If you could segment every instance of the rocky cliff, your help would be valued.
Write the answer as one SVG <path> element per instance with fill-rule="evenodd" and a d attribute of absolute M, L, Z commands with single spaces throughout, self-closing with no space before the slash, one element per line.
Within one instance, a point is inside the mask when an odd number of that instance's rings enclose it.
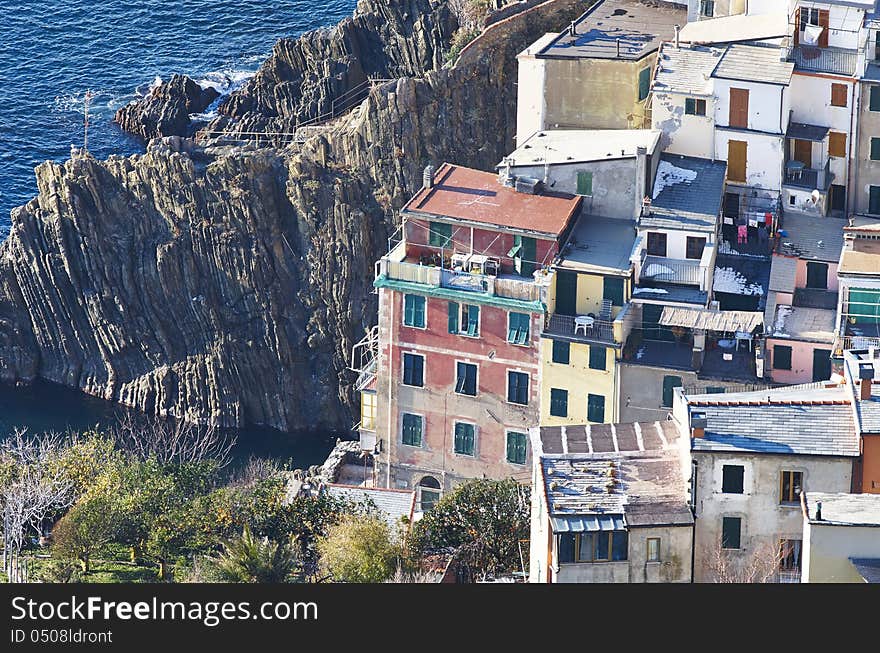
<path fill-rule="evenodd" d="M 223 424 L 259 423 L 281 428 L 346 428 L 351 425 L 349 376 L 344 365 L 351 346 L 375 320 L 375 297 L 372 293 L 373 263 L 384 251 L 387 236 L 395 227 L 397 210 L 420 185 L 424 165 L 447 160 L 490 170 L 512 146 L 515 123 L 516 54 L 546 31 L 562 28 L 589 4 L 574 0 L 553 0 L 496 23 L 463 51 L 455 67 L 440 68 L 437 51 L 416 49 L 398 59 L 427 67 L 428 71 L 376 87 L 358 108 L 297 148 L 200 148 L 175 138 L 154 141 L 145 155 L 98 162 L 87 156 L 37 168 L 39 197 L 13 212 L 13 232 L 0 251 L 0 379 L 16 381 L 42 377 L 152 412 Z M 272 119 L 282 105 L 293 115 L 313 103 L 307 90 L 285 96 L 286 83 L 271 65 L 258 82 L 228 103 L 227 116 L 241 115 L 252 126 Z M 413 3 L 388 3 L 388 21 Z M 271 99 L 257 88 L 274 88 Z"/>
<path fill-rule="evenodd" d="M 220 94 L 213 88 L 203 88 L 188 76 L 175 74 L 169 80 L 153 88 L 143 98 L 118 109 L 114 119 L 122 129 L 146 139 L 170 135 L 187 136 L 192 126 L 189 114 L 203 112 Z"/>

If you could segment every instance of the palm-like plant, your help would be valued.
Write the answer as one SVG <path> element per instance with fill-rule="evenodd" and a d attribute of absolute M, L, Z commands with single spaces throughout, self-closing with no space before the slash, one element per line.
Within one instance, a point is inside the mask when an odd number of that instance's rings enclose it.
<path fill-rule="evenodd" d="M 219 580 L 223 582 L 250 583 L 276 583 L 291 582 L 300 568 L 301 563 L 297 549 L 288 543 L 282 543 L 254 536 L 249 528 L 245 525 L 242 535 L 223 542 L 223 552 L 209 559 Z"/>

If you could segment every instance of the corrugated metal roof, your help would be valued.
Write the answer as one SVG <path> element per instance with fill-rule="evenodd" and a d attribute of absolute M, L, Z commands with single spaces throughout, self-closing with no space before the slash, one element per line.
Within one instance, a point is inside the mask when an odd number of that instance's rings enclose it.
<path fill-rule="evenodd" d="M 397 525 L 401 517 L 411 518 L 415 499 L 415 492 L 411 490 L 402 490 L 383 488 L 373 488 L 336 484 L 329 484 L 324 487 L 326 492 L 333 496 L 357 502 L 371 502 L 385 517 L 387 523 L 393 530 Z"/>
<path fill-rule="evenodd" d="M 557 533 L 568 532 L 589 532 L 604 531 L 625 530 L 626 524 L 622 515 L 608 515 L 606 516 L 578 516 L 556 517 L 551 517 L 552 527 L 553 531 Z"/>
<path fill-rule="evenodd" d="M 712 75 L 717 78 L 733 80 L 739 80 L 780 85 L 789 85 L 795 64 L 785 61 L 784 51 L 777 45 L 765 46 L 761 45 L 731 44 L 728 48 Z"/>
<path fill-rule="evenodd" d="M 703 96 L 711 95 L 712 91 L 711 74 L 724 52 L 724 48 L 715 48 L 707 46 L 683 45 L 677 50 L 671 42 L 663 43 L 658 56 L 658 66 L 653 87 L 655 92 L 669 92 Z"/>
<path fill-rule="evenodd" d="M 743 331 L 750 332 L 759 326 L 763 324 L 763 314 L 759 312 L 739 311 L 718 311 L 709 309 L 666 306 L 660 318 L 660 324 L 668 326 L 677 326 L 725 332 Z"/>

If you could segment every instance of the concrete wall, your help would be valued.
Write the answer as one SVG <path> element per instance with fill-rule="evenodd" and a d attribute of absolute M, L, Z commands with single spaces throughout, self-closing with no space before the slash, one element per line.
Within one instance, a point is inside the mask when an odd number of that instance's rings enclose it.
<path fill-rule="evenodd" d="M 723 516 L 742 518 L 741 550 L 726 550 L 733 564 L 743 564 L 763 546 L 777 546 L 780 539 L 802 539 L 803 523 L 800 503 L 780 505 L 780 475 L 782 471 L 799 471 L 803 473 L 803 487 L 805 491 L 828 492 L 850 492 L 852 476 L 852 458 L 832 457 L 736 453 L 720 453 L 693 451 L 692 455 L 697 464 L 695 574 L 696 582 L 708 582 L 712 581 L 711 558 L 720 546 Z M 724 464 L 744 465 L 744 494 L 722 494 L 722 468 Z"/>
<path fill-rule="evenodd" d="M 541 374 L 540 425 L 550 426 L 587 423 L 587 394 L 601 395 L 605 398 L 604 423 L 617 421 L 616 406 L 615 380 L 617 351 L 612 347 L 605 347 L 605 370 L 597 370 L 589 368 L 589 354 L 591 345 L 580 343 L 570 343 L 570 364 L 553 363 L 552 358 L 552 339 L 546 337 L 541 339 L 541 351 L 542 367 Z M 552 388 L 568 390 L 568 417 L 550 416 L 550 397 Z"/>
<path fill-rule="evenodd" d="M 707 243 L 716 242 L 716 234 L 702 231 L 691 231 L 662 229 L 645 227 L 639 229 L 639 233 L 642 237 L 642 249 L 647 249 L 647 235 L 649 232 L 666 234 L 666 258 L 685 260 L 687 251 L 686 246 L 688 237 L 705 238 Z M 690 259 L 696 262 L 698 259 Z"/>
<path fill-rule="evenodd" d="M 802 582 L 860 583 L 865 582 L 849 560 L 850 557 L 863 558 L 880 558 L 880 527 L 854 526 L 835 526 L 805 522 L 803 533 Z"/>
<path fill-rule="evenodd" d="M 793 384 L 808 383 L 813 382 L 813 353 L 815 349 L 833 350 L 832 343 L 815 343 L 783 338 L 766 338 L 766 350 L 768 354 L 767 368 L 770 374 L 770 378 L 776 383 Z M 775 369 L 772 364 L 773 360 L 773 347 L 777 344 L 792 347 L 792 370 Z"/>
<path fill-rule="evenodd" d="M 746 0 L 716 0 L 712 17 L 701 16 L 700 9 L 701 4 L 700 0 L 688 0 L 688 22 L 729 16 L 745 13 Z"/>
<path fill-rule="evenodd" d="M 858 119 L 858 138 L 856 146 L 857 151 L 855 155 L 853 182 L 848 190 L 850 197 L 851 205 L 856 213 L 868 214 L 870 186 L 880 186 L 880 161 L 871 161 L 870 156 L 870 144 L 871 138 L 880 136 L 880 111 L 870 111 L 870 90 L 872 86 L 880 86 L 880 84 L 863 83 L 859 86 L 860 92 L 860 109 Z"/>
<path fill-rule="evenodd" d="M 718 126 L 729 126 L 730 96 L 730 88 L 749 90 L 748 116 L 748 129 L 777 134 L 784 134 L 788 123 L 788 112 L 791 99 L 791 94 L 785 86 L 735 80 L 715 79 L 714 88 L 716 100 L 714 107 L 714 119 Z"/>
<path fill-rule="evenodd" d="M 543 91 L 545 80 L 545 60 L 536 58 L 531 54 L 522 53 L 518 58 L 517 117 L 517 125 L 516 140 L 517 144 L 524 142 L 529 136 L 543 128 L 544 122 L 545 104 Z"/>
<path fill-rule="evenodd" d="M 538 421 L 538 381 L 541 314 L 533 314 L 529 345 L 520 346 L 507 343 L 507 310 L 484 305 L 480 307 L 480 338 L 447 333 L 448 304 L 446 300 L 428 297 L 425 330 L 402 325 L 402 293 L 381 288 L 379 318 L 380 338 L 377 384 L 377 435 L 383 442 L 378 466 L 380 479 L 384 480 L 389 455 L 392 463 L 392 487 L 414 487 L 425 474 L 433 475 L 447 490 L 458 480 L 479 477 L 503 478 L 511 476 L 527 480 L 528 466 L 506 462 L 506 431 L 525 432 Z M 478 364 L 478 393 L 475 398 L 454 393 L 456 360 Z M 521 371 L 530 375 L 529 406 L 507 403 L 507 370 Z M 425 354 L 424 388 L 412 387 L 402 384 L 403 352 Z M 477 424 L 474 457 L 455 454 L 453 431 L 455 420 Z M 424 417 L 422 447 L 402 445 L 402 412 L 416 413 Z"/>
<path fill-rule="evenodd" d="M 654 93 L 652 103 L 652 127 L 662 130 L 661 145 L 665 152 L 708 159 L 713 157 L 715 148 L 714 125 L 715 102 L 714 97 L 699 98 L 706 100 L 706 116 L 701 116 L 685 114 L 685 101 L 687 96 L 669 93 Z"/>
<path fill-rule="evenodd" d="M 747 142 L 746 183 L 728 179 L 728 185 L 740 185 L 775 191 L 780 191 L 782 184 L 784 161 L 784 137 L 762 134 L 753 132 L 724 130 L 718 129 L 715 133 L 716 160 L 728 161 L 728 144 L 730 140 Z M 732 192 L 733 188 L 727 188 Z"/>
<path fill-rule="evenodd" d="M 604 275 L 583 273 L 577 272 L 576 302 L 576 312 L 581 315 L 592 313 L 598 316 L 600 312 L 604 295 Z M 548 313 L 555 313 L 555 293 L 558 276 L 554 275 L 551 281 L 548 296 Z M 627 277 L 624 280 L 624 304 L 629 301 L 632 291 L 631 278 Z M 624 308 L 620 306 L 612 306 L 612 318 L 616 318 Z"/>
<path fill-rule="evenodd" d="M 568 164 L 550 165 L 549 170 L 549 184 L 553 191 L 573 194 L 577 194 L 577 180 L 579 171 L 589 171 L 593 173 L 592 196 L 584 196 L 582 203 L 582 212 L 590 215 L 631 220 L 635 219 L 636 175 L 636 157 L 630 158 Z M 511 169 L 512 174 L 540 179 L 544 178 L 545 170 L 543 165 L 527 166 L 513 165 Z"/>
<path fill-rule="evenodd" d="M 648 66 L 653 70 L 656 59 L 656 51 L 638 61 L 587 59 L 546 59 L 543 80 L 533 73 L 528 73 L 523 81 L 528 84 L 536 84 L 543 81 L 543 93 L 537 88 L 520 89 L 519 94 L 520 99 L 542 94 L 544 110 L 542 129 L 627 129 L 647 127 L 646 101 L 638 101 L 638 72 Z M 537 100 L 525 100 L 523 106 L 537 106 Z M 523 131 L 517 130 L 521 135 L 530 128 L 524 124 Z"/>
<path fill-rule="evenodd" d="M 662 407 L 664 376 L 672 375 L 681 377 L 684 387 L 697 383 L 697 375 L 695 371 L 677 370 L 623 362 L 619 365 L 620 401 L 619 413 L 621 422 L 630 422 L 660 420 L 665 419 L 666 415 L 671 412 L 672 407 Z M 719 386 L 725 385 L 719 382 Z"/>
<path fill-rule="evenodd" d="M 797 262 L 795 281 L 796 288 L 807 288 L 807 260 L 799 258 Z M 838 262 L 815 261 L 825 263 L 828 267 L 828 290 L 832 292 L 837 292 L 839 288 L 838 275 L 837 277 Z M 842 222 L 840 227 L 843 228 Z"/>
<path fill-rule="evenodd" d="M 862 484 L 861 491 L 865 493 L 880 494 L 880 435 L 876 434 L 870 435 L 863 435 L 862 444 L 862 461 L 861 478 Z"/>

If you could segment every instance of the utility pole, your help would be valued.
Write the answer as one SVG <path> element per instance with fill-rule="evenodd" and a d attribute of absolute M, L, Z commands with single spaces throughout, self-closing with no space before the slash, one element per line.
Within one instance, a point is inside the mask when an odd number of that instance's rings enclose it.
<path fill-rule="evenodd" d="M 84 97 L 84 137 L 82 154 L 86 155 L 88 151 L 88 134 L 89 122 L 90 104 L 91 100 L 94 96 L 89 89 L 87 90 Z"/>

